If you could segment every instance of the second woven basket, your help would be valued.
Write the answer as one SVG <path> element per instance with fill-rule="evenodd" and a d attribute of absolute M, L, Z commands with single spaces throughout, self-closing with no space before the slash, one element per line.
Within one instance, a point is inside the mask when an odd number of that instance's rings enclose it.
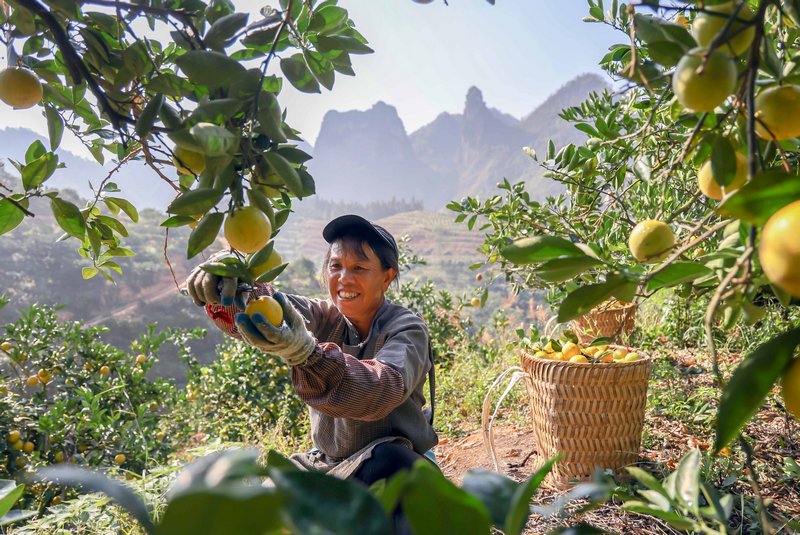
<path fill-rule="evenodd" d="M 538 358 L 522 351 L 522 367 L 528 373 L 525 379 L 530 403 L 532 423 L 540 454 L 545 459 L 560 453 L 563 457 L 556 465 L 550 477 L 551 483 L 562 485 L 572 481 L 590 479 L 596 467 L 615 470 L 637 461 L 641 440 L 648 382 L 653 365 L 649 357 L 635 362 L 592 364 L 574 363 Z"/>

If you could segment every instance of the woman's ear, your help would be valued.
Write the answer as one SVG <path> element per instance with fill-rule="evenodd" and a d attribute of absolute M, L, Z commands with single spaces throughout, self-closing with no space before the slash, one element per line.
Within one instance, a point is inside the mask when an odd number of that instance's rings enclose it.
<path fill-rule="evenodd" d="M 394 268 L 390 267 L 384 271 L 384 277 L 385 275 L 383 286 L 383 291 L 386 292 L 391 284 L 397 277 L 398 273 Z"/>

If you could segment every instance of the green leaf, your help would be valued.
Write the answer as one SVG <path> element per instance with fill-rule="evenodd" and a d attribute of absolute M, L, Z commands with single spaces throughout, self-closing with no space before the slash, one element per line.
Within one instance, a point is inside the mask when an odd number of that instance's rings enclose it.
<path fill-rule="evenodd" d="M 329 4 L 317 9 L 312 15 L 308 28 L 308 30 L 322 34 L 334 32 L 342 27 L 348 21 L 348 12 L 343 8 Z"/>
<path fill-rule="evenodd" d="M 729 139 L 723 136 L 715 136 L 712 146 L 711 165 L 713 179 L 721 186 L 728 186 L 733 180 L 736 174 L 737 166 L 737 160 L 735 150 Z"/>
<path fill-rule="evenodd" d="M 38 481 L 45 481 L 80 489 L 87 492 L 100 492 L 109 497 L 125 510 L 133 516 L 148 533 L 155 533 L 155 527 L 150 517 L 150 512 L 140 497 L 123 484 L 97 473 L 84 468 L 68 466 L 48 466 L 37 470 L 33 478 Z"/>
<path fill-rule="evenodd" d="M 25 489 L 25 485 L 17 485 L 15 481 L 9 480 L 0 480 L 0 519 L 6 515 L 23 494 Z"/>
<path fill-rule="evenodd" d="M 48 151 L 46 149 L 40 140 L 36 140 L 31 143 L 26 151 L 25 158 L 25 163 L 29 164 L 42 157 L 46 155 Z"/>
<path fill-rule="evenodd" d="M 82 270 L 82 278 L 85 280 L 91 279 L 99 273 L 98 269 L 94 267 L 83 267 Z"/>
<path fill-rule="evenodd" d="M 0 517 L 0 526 L 5 526 L 20 522 L 27 519 L 32 518 L 38 515 L 38 512 L 35 510 L 13 510 L 4 516 Z"/>
<path fill-rule="evenodd" d="M 298 53 L 290 57 L 281 59 L 280 65 L 283 72 L 286 77 L 293 86 L 301 92 L 310 93 L 320 93 L 319 84 L 312 74 L 306 64 L 302 54 Z"/>
<path fill-rule="evenodd" d="M 546 261 L 564 257 L 581 257 L 586 256 L 584 252 L 574 244 L 567 240 L 553 236 L 535 236 L 514 241 L 514 242 L 501 250 L 501 255 L 513 263 L 518 264 L 527 264 Z"/>
<path fill-rule="evenodd" d="M 353 527 L 358 525 L 358 532 L 379 535 L 388 535 L 392 533 L 390 522 L 381 505 L 365 488 L 355 481 L 339 479 L 319 472 L 310 472 L 295 470 L 285 471 L 268 467 L 269 474 L 279 492 L 284 493 L 287 497 L 284 508 L 285 519 L 293 533 L 353 533 Z"/>
<path fill-rule="evenodd" d="M 512 505 L 512 500 L 516 491 L 520 484 L 504 475 L 489 470 L 477 468 L 469 470 L 463 479 L 462 489 L 479 499 L 488 511 L 494 526 L 500 529 L 504 527 L 506 518 Z"/>
<path fill-rule="evenodd" d="M 57 223 L 66 233 L 79 239 L 82 239 L 86 231 L 86 226 L 85 221 L 78 207 L 72 203 L 56 197 L 51 198 L 51 208 Z"/>
<path fill-rule="evenodd" d="M 241 109 L 243 102 L 236 98 L 221 98 L 202 103 L 193 110 L 190 116 L 193 122 L 221 123 L 235 116 Z"/>
<path fill-rule="evenodd" d="M 560 459 L 560 455 L 546 461 L 541 468 L 528 478 L 524 484 L 518 486 L 512 499 L 510 511 L 505 519 L 504 528 L 505 535 L 521 534 L 530 515 L 530 502 L 532 497 L 552 469 L 555 463 Z"/>
<path fill-rule="evenodd" d="M 168 218 L 160 224 L 160 226 L 170 228 L 178 227 L 188 225 L 196 222 L 198 220 L 193 217 L 181 215 L 177 215 Z"/>
<path fill-rule="evenodd" d="M 58 163 L 58 158 L 53 152 L 48 152 L 31 161 L 22 168 L 21 175 L 23 186 L 26 191 L 37 188 L 52 175 L 56 168 Z"/>
<path fill-rule="evenodd" d="M 549 282 L 560 282 L 572 279 L 583 273 L 588 269 L 602 262 L 600 260 L 589 256 L 579 256 L 575 257 L 557 258 L 541 264 L 535 271 L 536 275 L 543 280 Z"/>
<path fill-rule="evenodd" d="M 14 229 L 23 221 L 25 216 L 24 212 L 7 198 L 0 200 L 0 235 L 7 233 Z M 23 196 L 19 194 L 9 196 L 21 206 L 27 209 L 29 203 L 27 199 L 22 200 Z"/>
<path fill-rule="evenodd" d="M 201 50 L 192 50 L 177 58 L 175 62 L 187 75 L 192 82 L 214 89 L 227 86 L 233 78 L 239 75 L 246 70 L 244 66 L 220 52 Z"/>
<path fill-rule="evenodd" d="M 582 286 L 571 293 L 561 302 L 558 313 L 558 322 L 563 323 L 571 320 L 588 312 L 603 302 L 612 297 L 616 289 L 626 283 L 625 279 L 621 280 L 615 278 L 607 282 Z"/>
<path fill-rule="evenodd" d="M 284 472 L 287 471 L 294 471 L 299 470 L 299 467 L 293 463 L 290 459 L 281 454 L 275 450 L 270 449 L 267 454 L 267 459 L 266 463 L 269 468 L 278 469 Z"/>
<path fill-rule="evenodd" d="M 166 211 L 171 214 L 191 216 L 204 214 L 218 203 L 222 199 L 223 195 L 222 191 L 210 188 L 202 188 L 188 191 L 182 194 L 170 203 Z"/>
<path fill-rule="evenodd" d="M 243 262 L 239 261 L 238 263 L 230 264 L 219 262 L 206 262 L 200 266 L 203 270 L 211 274 L 223 277 L 230 278 L 245 279 L 249 278 L 249 272 Z"/>
<path fill-rule="evenodd" d="M 121 198 L 113 197 L 106 197 L 102 200 L 110 207 L 114 206 L 122 210 L 134 223 L 138 222 L 139 218 L 138 211 L 135 206 L 125 199 Z"/>
<path fill-rule="evenodd" d="M 257 190 L 247 189 L 247 196 L 251 205 L 257 206 L 268 218 L 272 228 L 276 228 L 275 223 L 275 213 L 272 205 L 269 199 L 261 192 Z"/>
<path fill-rule="evenodd" d="M 676 262 L 669 265 L 652 277 L 647 284 L 647 291 L 652 292 L 659 289 L 673 286 L 694 280 L 702 276 L 710 274 L 712 270 L 702 264 L 691 262 Z"/>
<path fill-rule="evenodd" d="M 288 265 L 288 262 L 279 265 L 263 273 L 256 278 L 255 282 L 263 283 L 270 282 L 278 277 L 285 269 Z"/>
<path fill-rule="evenodd" d="M 718 452 L 735 438 L 741 429 L 760 407 L 772 387 L 781 376 L 791 360 L 797 346 L 800 342 L 800 328 L 795 328 L 779 335 L 760 345 L 738 365 L 729 382 L 725 386 L 720 399 L 716 429 L 715 452 Z"/>
<path fill-rule="evenodd" d="M 370 47 L 353 37 L 337 35 L 337 36 L 318 36 L 316 47 L 318 51 L 324 53 L 337 50 L 343 50 L 351 54 L 367 54 L 375 52 Z"/>
<path fill-rule="evenodd" d="M 637 481 L 645 486 L 649 489 L 659 493 L 663 496 L 668 498 L 668 495 L 661 482 L 648 472 L 638 467 L 630 466 L 625 468 Z"/>
<path fill-rule="evenodd" d="M 51 150 L 55 151 L 60 144 L 62 138 L 64 127 L 64 122 L 55 107 L 49 105 L 45 105 L 45 111 L 48 127 L 48 132 Z"/>
<path fill-rule="evenodd" d="M 757 225 L 762 225 L 776 212 L 784 206 L 792 202 L 800 199 L 800 177 L 786 173 L 781 170 L 771 170 L 756 175 L 752 180 L 724 200 L 717 209 L 718 213 L 724 216 L 738 218 Z"/>
<path fill-rule="evenodd" d="M 315 79 L 323 86 L 330 91 L 333 87 L 335 78 L 335 72 L 332 63 L 321 54 L 315 51 L 307 50 L 303 50 L 303 56 L 307 65 Z"/>
<path fill-rule="evenodd" d="M 282 127 L 283 119 L 281 109 L 276 97 L 270 92 L 264 91 L 259 94 L 258 117 L 259 124 L 257 130 L 266 135 L 274 142 L 281 143 L 286 141 L 286 137 Z"/>
<path fill-rule="evenodd" d="M 490 532 L 491 520 L 486 509 L 479 499 L 456 486 L 428 461 L 422 460 L 416 462 L 408 480 L 408 484 L 402 499 L 402 508 L 415 535 L 484 535 Z M 441 514 L 444 510 L 448 514 Z"/>
<path fill-rule="evenodd" d="M 264 156 L 270 165 L 281 178 L 290 191 L 300 199 L 304 196 L 302 180 L 294 167 L 278 152 L 270 150 L 264 153 Z"/>
<path fill-rule="evenodd" d="M 699 507 L 700 481 L 700 457 L 699 450 L 695 449 L 691 449 L 680 461 L 674 473 L 676 496 L 687 506 L 689 510 L 695 510 Z"/>
<path fill-rule="evenodd" d="M 648 47 L 648 51 L 651 59 L 665 67 L 672 67 L 676 65 L 684 54 L 686 50 L 677 43 L 665 39 L 649 43 Z"/>
<path fill-rule="evenodd" d="M 163 94 L 159 93 L 152 97 L 143 110 L 136 123 L 135 129 L 137 136 L 141 139 L 146 139 L 153 127 L 156 119 L 159 113 L 164 100 Z"/>
<path fill-rule="evenodd" d="M 650 506 L 641 502 L 626 502 L 622 507 L 623 510 L 629 511 L 652 516 L 664 520 L 673 527 L 677 529 L 690 531 L 696 529 L 696 524 L 691 520 L 684 517 L 677 513 L 664 511 Z"/>
<path fill-rule="evenodd" d="M 285 526 L 281 518 L 285 497 L 272 489 L 268 489 L 258 486 L 229 486 L 218 489 L 202 489 L 192 492 L 187 492 L 169 501 L 159 526 L 159 533 L 174 535 L 195 535 L 199 533 L 210 535 L 226 535 L 234 533 L 250 534 L 278 532 Z"/>
<path fill-rule="evenodd" d="M 234 13 L 224 16 L 216 20 L 209 29 L 203 39 L 204 42 L 207 47 L 216 50 L 221 50 L 231 44 L 231 38 L 242 28 L 247 24 L 249 15 L 245 13 Z"/>
<path fill-rule="evenodd" d="M 186 253 L 186 258 L 193 258 L 204 249 L 213 243 L 217 238 L 222 222 L 225 218 L 225 214 L 213 213 L 203 217 L 189 236 L 189 241 Z"/>
<path fill-rule="evenodd" d="M 189 133 L 198 147 L 196 150 L 203 152 L 206 156 L 215 157 L 231 153 L 238 146 L 239 138 L 227 129 L 211 123 L 202 122 L 193 126 L 189 129 Z M 180 144 L 180 140 L 176 141 Z M 193 147 L 185 147 L 190 149 Z"/>

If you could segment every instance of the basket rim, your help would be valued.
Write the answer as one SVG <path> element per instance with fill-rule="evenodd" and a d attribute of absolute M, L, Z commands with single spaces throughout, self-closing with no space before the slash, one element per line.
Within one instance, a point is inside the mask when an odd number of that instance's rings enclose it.
<path fill-rule="evenodd" d="M 596 364 L 606 366 L 610 364 L 618 367 L 623 366 L 632 366 L 641 365 L 641 363 L 654 363 L 653 359 L 648 353 L 643 350 L 635 350 L 643 357 L 637 361 L 627 362 L 616 362 L 618 361 L 599 363 L 595 362 L 579 363 L 536 357 L 523 347 L 520 351 L 523 358 L 538 362 L 556 365 L 563 365 L 569 367 L 579 367 L 585 369 L 585 366 Z M 627 346 L 616 344 L 608 344 L 608 347 L 612 347 L 619 348 L 623 347 L 627 349 Z"/>

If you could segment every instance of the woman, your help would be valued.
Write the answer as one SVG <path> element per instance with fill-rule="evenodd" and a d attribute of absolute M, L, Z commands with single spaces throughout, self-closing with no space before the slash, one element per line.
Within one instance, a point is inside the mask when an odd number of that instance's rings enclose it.
<path fill-rule="evenodd" d="M 315 469 L 343 478 L 353 478 L 369 485 L 402 469 L 408 469 L 439 441 L 432 425 L 432 410 L 425 409 L 424 383 L 430 371 L 432 380 L 432 358 L 426 324 L 412 312 L 387 300 L 384 294 L 399 273 L 397 244 L 389 232 L 359 216 L 348 215 L 335 218 L 323 229 L 323 236 L 330 245 L 323 264 L 323 277 L 331 299 L 323 300 L 274 293 L 284 310 L 285 325 L 275 328 L 261 314 L 247 315 L 234 303 L 236 284 L 195 268 L 187 281 L 189 291 L 196 303 L 205 305 L 208 313 L 219 327 L 255 347 L 281 358 L 292 367 L 292 382 L 297 394 L 309 407 L 314 448 L 311 452 L 292 455 L 292 459 L 306 469 Z M 271 294 L 275 291 L 267 284 L 255 289 L 255 294 Z"/>

